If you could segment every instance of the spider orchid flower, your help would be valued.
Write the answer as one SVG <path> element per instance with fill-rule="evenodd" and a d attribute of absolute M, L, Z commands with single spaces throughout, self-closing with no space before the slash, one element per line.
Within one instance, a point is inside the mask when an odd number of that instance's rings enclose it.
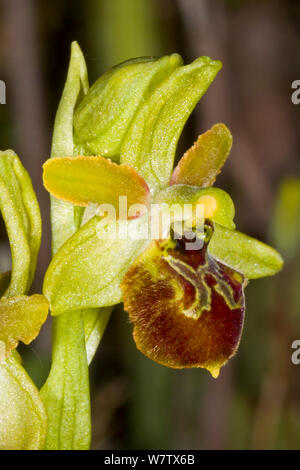
<path fill-rule="evenodd" d="M 81 308 L 89 309 L 112 306 L 122 301 L 133 325 L 133 335 L 138 349 L 149 358 L 163 365 L 174 368 L 198 367 L 205 368 L 216 378 L 221 368 L 235 353 L 241 338 L 245 312 L 244 289 L 248 280 L 275 274 L 282 267 L 282 259 L 274 249 L 235 230 L 233 202 L 227 193 L 212 186 L 231 150 L 232 138 L 230 131 L 224 124 L 217 124 L 198 138 L 194 145 L 181 159 L 165 184 L 157 176 L 154 169 L 161 163 L 154 158 L 145 160 L 145 166 L 137 160 L 125 159 L 119 164 L 101 156 L 58 157 L 48 160 L 44 166 L 44 185 L 54 197 L 85 208 L 81 228 L 64 244 L 53 259 L 45 278 L 44 293 L 50 303 L 53 316 Z M 154 238 L 150 229 L 157 214 L 165 223 L 166 230 L 160 227 Z M 130 143 L 133 147 L 138 131 L 133 125 Z M 129 210 L 124 212 L 122 205 L 124 198 L 127 202 Z M 169 219 L 164 210 L 171 207 Z M 184 209 L 187 204 L 191 210 L 186 213 Z"/>

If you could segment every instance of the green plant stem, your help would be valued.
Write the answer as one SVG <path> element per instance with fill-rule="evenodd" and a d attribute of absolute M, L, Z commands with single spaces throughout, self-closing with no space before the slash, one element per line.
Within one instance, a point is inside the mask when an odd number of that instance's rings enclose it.
<path fill-rule="evenodd" d="M 42 391 L 43 395 L 46 399 L 49 416 L 48 434 L 46 444 L 46 449 L 85 449 L 89 447 L 90 437 L 90 414 L 89 381 L 82 312 L 78 311 L 65 314 L 53 319 L 53 351 L 51 372 L 46 384 Z"/>

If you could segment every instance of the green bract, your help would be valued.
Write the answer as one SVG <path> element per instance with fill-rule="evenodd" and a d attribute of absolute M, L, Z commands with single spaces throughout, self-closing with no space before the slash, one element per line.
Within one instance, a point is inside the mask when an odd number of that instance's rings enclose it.
<path fill-rule="evenodd" d="M 0 363 L 0 394 L 1 398 L 0 403 L 0 450 L 38 450 L 43 449 L 47 428 L 47 416 L 38 391 L 25 371 L 20 363 L 17 355 L 14 353 L 4 362 Z"/>
<path fill-rule="evenodd" d="M 143 225 L 146 221 L 142 218 L 136 220 L 119 222 L 115 225 L 108 222 L 102 222 L 100 217 L 94 217 L 86 224 L 72 237 L 68 240 L 53 259 L 46 274 L 44 284 L 44 292 L 48 299 L 51 299 L 52 315 L 58 315 L 66 311 L 71 311 L 80 308 L 91 308 L 115 305 L 123 300 L 120 284 L 129 266 L 146 246 L 147 240 L 143 239 L 137 240 L 134 236 L 137 232 L 143 233 Z M 118 239 L 119 230 L 126 234 L 127 231 L 133 235 L 133 239 Z"/>
<path fill-rule="evenodd" d="M 36 264 L 41 238 L 41 219 L 38 204 L 34 193 L 29 175 L 23 167 L 20 161 L 14 152 L 10 151 L 0 152 L 0 207 L 6 226 L 12 253 L 12 270 L 10 282 L 5 295 L 10 295 L 23 294 L 27 291 L 31 284 L 35 270 Z"/>

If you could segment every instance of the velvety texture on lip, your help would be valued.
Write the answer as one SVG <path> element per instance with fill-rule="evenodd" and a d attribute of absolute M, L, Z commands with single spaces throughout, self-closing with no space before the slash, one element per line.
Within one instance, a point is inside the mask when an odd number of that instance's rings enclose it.
<path fill-rule="evenodd" d="M 175 368 L 200 367 L 208 369 L 214 377 L 218 376 L 220 369 L 237 350 L 242 332 L 245 311 L 243 287 L 244 283 L 243 275 L 213 258 L 206 250 L 213 230 L 211 225 L 207 228 L 210 232 L 207 241 L 196 240 L 200 245 L 188 250 L 186 244 L 190 242 L 187 238 L 176 240 L 153 241 L 144 253 L 135 261 L 126 274 L 122 283 L 124 305 L 134 326 L 134 338 L 138 349 L 151 359 L 163 365 Z"/>

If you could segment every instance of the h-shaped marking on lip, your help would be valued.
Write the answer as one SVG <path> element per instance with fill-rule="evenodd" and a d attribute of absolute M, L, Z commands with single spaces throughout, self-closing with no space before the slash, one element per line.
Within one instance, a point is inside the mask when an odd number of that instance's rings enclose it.
<path fill-rule="evenodd" d="M 241 308 L 242 306 L 242 297 L 241 295 L 237 302 L 234 297 L 234 292 L 232 287 L 226 282 L 221 279 L 220 266 L 211 258 L 206 260 L 205 264 L 201 265 L 196 269 L 180 260 L 170 256 L 164 256 L 163 258 L 170 266 L 175 271 L 187 281 L 195 288 L 196 298 L 192 306 L 182 312 L 187 316 L 198 320 L 204 310 L 210 310 L 211 306 L 212 288 L 208 286 L 207 282 L 205 278 L 208 271 L 209 263 L 211 268 L 208 273 L 215 279 L 216 283 L 213 287 L 218 294 L 221 295 L 230 309 Z"/>
<path fill-rule="evenodd" d="M 196 298 L 192 306 L 182 312 L 187 316 L 195 319 L 199 319 L 201 315 L 204 310 L 209 310 L 211 306 L 211 291 L 210 287 L 206 284 L 205 277 L 206 273 L 204 269 L 206 265 L 202 266 L 196 270 L 191 266 L 188 265 L 180 260 L 176 259 L 171 256 L 162 257 L 170 266 L 175 271 L 193 286 L 195 290 L 196 294 Z"/>

